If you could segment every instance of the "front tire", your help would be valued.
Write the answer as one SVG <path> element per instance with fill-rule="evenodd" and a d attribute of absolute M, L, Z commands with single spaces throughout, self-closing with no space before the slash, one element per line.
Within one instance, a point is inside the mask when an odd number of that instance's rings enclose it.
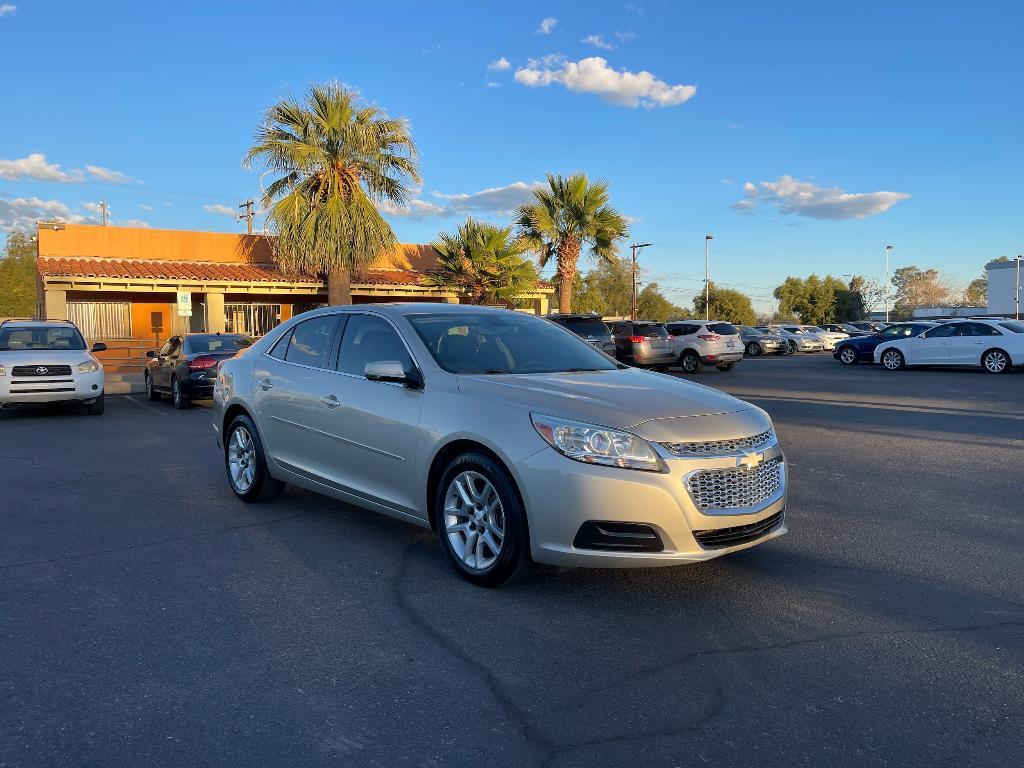
<path fill-rule="evenodd" d="M 886 370 L 893 371 L 903 370 L 905 367 L 905 359 L 903 355 L 899 350 L 893 349 L 887 349 L 882 354 L 880 360 L 882 365 Z"/>
<path fill-rule="evenodd" d="M 858 354 L 856 350 L 849 346 L 844 346 L 839 351 L 838 358 L 843 365 L 856 365 L 858 362 Z"/>
<path fill-rule="evenodd" d="M 105 407 L 104 395 L 102 394 L 91 403 L 85 406 L 88 415 L 101 415 L 104 413 Z"/>
<path fill-rule="evenodd" d="M 145 387 L 148 401 L 155 401 L 160 399 L 160 394 L 154 389 L 151 375 L 147 372 L 145 375 Z"/>
<path fill-rule="evenodd" d="M 457 457 L 448 465 L 435 491 L 434 506 L 435 525 L 443 547 L 456 571 L 465 579 L 478 586 L 495 587 L 524 574 L 531 562 L 529 531 L 524 507 L 511 475 L 503 466 L 490 457 L 479 453 L 467 453 Z"/>
<path fill-rule="evenodd" d="M 986 373 L 999 374 L 1007 372 L 1011 366 L 1011 362 L 1008 354 L 999 348 L 986 351 L 981 358 L 981 364 Z"/>
<path fill-rule="evenodd" d="M 754 357 L 758 356 L 762 354 L 762 348 L 758 342 L 750 342 L 747 346 L 746 351 L 749 356 Z"/>
<path fill-rule="evenodd" d="M 171 383 L 171 398 L 173 407 L 177 409 L 186 409 L 190 407 L 191 403 L 190 399 L 184 395 L 180 384 L 176 376 Z"/>
<path fill-rule="evenodd" d="M 284 487 L 284 483 L 271 477 L 268 471 L 265 452 L 254 423 L 246 414 L 234 417 L 227 430 L 224 442 L 225 447 L 224 455 L 229 484 L 236 496 L 246 502 L 262 502 L 270 500 L 279 494 Z"/>
<path fill-rule="evenodd" d="M 694 374 L 698 372 L 700 364 L 700 358 L 694 351 L 686 351 L 679 357 L 679 363 L 684 372 L 690 374 Z"/>

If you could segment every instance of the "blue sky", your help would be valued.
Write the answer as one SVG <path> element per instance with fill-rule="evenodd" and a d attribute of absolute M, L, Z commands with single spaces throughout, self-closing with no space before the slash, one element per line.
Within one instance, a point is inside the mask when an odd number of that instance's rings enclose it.
<path fill-rule="evenodd" d="M 485 2 L 95 3 L 0 0 L 0 105 L 0 228 L 9 229 L 42 216 L 89 220 L 99 199 L 109 201 L 114 223 L 145 223 L 154 227 L 239 231 L 243 225 L 218 210 L 259 194 L 258 175 L 239 164 L 263 110 L 285 93 L 301 93 L 308 83 L 335 79 L 353 86 L 392 115 L 408 117 L 421 154 L 424 183 L 415 208 L 389 216 L 402 242 L 425 242 L 471 213 L 498 221 L 547 172 L 581 171 L 610 182 L 614 205 L 634 219 L 632 237 L 656 244 L 643 253 L 644 280 L 655 279 L 681 305 L 702 287 L 704 233 L 712 232 L 712 280 L 747 291 L 761 310 L 771 308 L 770 292 L 787 274 L 883 274 L 883 246 L 894 244 L 892 264 L 938 268 L 960 283 L 975 277 L 990 258 L 1024 251 L 1024 95 L 1019 38 L 1024 9 L 1019 3 L 869 2 Z"/>

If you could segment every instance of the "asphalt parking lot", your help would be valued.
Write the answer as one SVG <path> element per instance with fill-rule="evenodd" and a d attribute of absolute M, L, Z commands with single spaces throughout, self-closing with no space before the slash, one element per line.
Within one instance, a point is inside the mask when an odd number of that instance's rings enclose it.
<path fill-rule="evenodd" d="M 746 360 L 729 374 L 705 368 L 695 379 L 751 400 L 771 412 L 790 462 L 789 537 L 699 566 L 644 571 L 540 570 L 524 582 L 492 592 L 472 587 L 455 576 L 431 534 L 294 488 L 267 506 L 244 505 L 229 492 L 206 408 L 181 412 L 137 397 L 110 397 L 102 418 L 26 410 L 0 414 L 0 766 L 278 765 L 429 766 L 940 765 L 1019 766 L 1024 751 L 1024 372 L 995 377 L 974 371 L 883 371 L 866 365 L 845 369 L 826 355 Z"/>

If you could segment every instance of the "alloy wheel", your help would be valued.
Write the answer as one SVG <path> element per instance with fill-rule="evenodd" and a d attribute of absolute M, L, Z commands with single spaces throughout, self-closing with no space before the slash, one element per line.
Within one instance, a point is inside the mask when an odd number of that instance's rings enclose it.
<path fill-rule="evenodd" d="M 897 350 L 887 350 L 882 357 L 882 363 L 885 368 L 892 371 L 899 370 L 903 364 L 902 356 Z"/>
<path fill-rule="evenodd" d="M 228 447 L 228 464 L 229 472 L 232 482 L 239 493 L 245 493 L 252 487 L 255 477 L 256 453 L 253 439 L 248 430 L 243 426 L 237 426 L 231 435 Z"/>
<path fill-rule="evenodd" d="M 748 346 L 748 354 L 751 356 L 757 356 L 761 354 L 761 349 L 760 345 L 756 342 L 751 342 Z"/>
<path fill-rule="evenodd" d="M 856 362 L 857 352 L 850 347 L 844 347 L 840 352 L 840 360 L 845 364 L 850 365 Z"/>
<path fill-rule="evenodd" d="M 445 531 L 454 553 L 468 568 L 482 570 L 494 565 L 501 553 L 505 537 L 505 522 L 504 511 L 500 497 L 492 484 L 484 475 L 474 471 L 463 471 L 450 482 L 444 498 L 444 521 Z"/>
<path fill-rule="evenodd" d="M 181 392 L 180 385 L 177 380 L 174 380 L 172 384 L 172 400 L 175 407 L 179 407 L 181 400 Z"/>
<path fill-rule="evenodd" d="M 991 373 L 1001 373 L 1006 370 L 1008 362 L 1006 355 L 1000 350 L 994 350 L 989 352 L 984 356 L 983 363 L 986 370 Z"/>

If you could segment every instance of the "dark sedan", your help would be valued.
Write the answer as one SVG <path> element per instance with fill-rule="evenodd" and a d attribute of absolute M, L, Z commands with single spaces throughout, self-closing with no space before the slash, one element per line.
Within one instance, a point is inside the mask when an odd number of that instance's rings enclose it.
<path fill-rule="evenodd" d="M 876 347 L 883 342 L 905 337 L 916 336 L 937 324 L 929 321 L 919 321 L 891 325 L 869 336 L 852 337 L 839 343 L 833 351 L 833 357 L 845 365 L 854 365 L 860 362 L 873 362 L 873 354 Z"/>
<path fill-rule="evenodd" d="M 245 335 L 220 333 L 204 333 L 174 336 L 167 340 L 160 350 L 147 352 L 148 360 L 145 371 L 145 384 L 149 400 L 159 400 L 162 394 L 169 394 L 174 407 L 181 409 L 189 407 L 192 399 L 211 398 L 220 362 L 231 357 L 255 342 Z"/>

